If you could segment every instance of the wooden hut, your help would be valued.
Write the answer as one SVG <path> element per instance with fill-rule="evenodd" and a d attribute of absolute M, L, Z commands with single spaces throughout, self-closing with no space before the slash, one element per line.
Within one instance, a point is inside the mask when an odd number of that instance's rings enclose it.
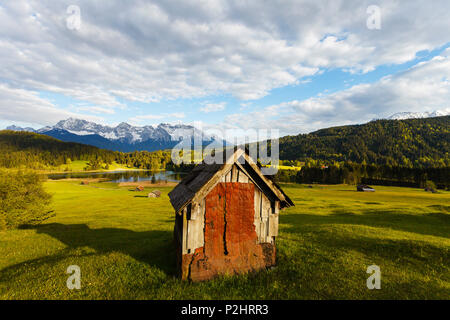
<path fill-rule="evenodd" d="M 358 185 L 357 187 L 357 191 L 362 192 L 375 192 L 375 189 L 367 185 Z"/>
<path fill-rule="evenodd" d="M 161 197 L 161 193 L 162 194 L 160 190 L 154 190 L 151 192 L 157 196 L 155 197 Z"/>
<path fill-rule="evenodd" d="M 159 198 L 161 195 L 161 191 L 157 190 L 154 190 L 148 194 L 148 197 L 151 198 Z"/>
<path fill-rule="evenodd" d="M 275 265 L 276 259 L 275 241 L 278 234 L 278 219 L 280 210 L 294 204 L 271 179 L 261 173 L 260 167 L 242 149 L 238 149 L 224 164 L 200 164 L 168 194 L 176 213 L 174 233 L 179 271 L 182 279 L 197 281 L 209 279 L 221 274 L 234 274 L 243 273 Z"/>

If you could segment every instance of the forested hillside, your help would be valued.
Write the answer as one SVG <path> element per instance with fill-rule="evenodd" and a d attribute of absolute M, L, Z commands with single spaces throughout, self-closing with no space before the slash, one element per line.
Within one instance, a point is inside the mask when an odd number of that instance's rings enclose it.
<path fill-rule="evenodd" d="M 75 143 L 71 143 L 63 142 L 45 135 L 27 132 L 20 132 L 5 130 L 0 132 L 0 166 L 10 168 L 24 166 L 33 169 L 37 169 L 43 166 L 57 166 L 66 163 L 67 159 L 76 160 L 84 160 L 89 161 L 96 158 L 101 158 L 106 162 L 115 160 L 115 156 L 114 152 L 100 149 L 92 146 Z"/>
<path fill-rule="evenodd" d="M 87 145 L 69 142 L 64 142 L 48 136 L 29 132 L 21 132 L 6 130 L 0 132 L 0 167 L 9 168 L 47 169 L 65 164 L 74 160 L 83 160 L 89 162 L 86 170 L 92 170 L 103 169 L 113 162 L 125 165 L 131 168 L 137 168 L 155 170 L 170 168 L 175 169 L 170 160 L 170 151 L 160 151 L 150 152 L 144 151 L 127 153 L 110 151 Z"/>
<path fill-rule="evenodd" d="M 448 167 L 450 163 L 449 155 L 450 151 L 450 116 L 432 118 L 400 120 L 379 120 L 360 125 L 352 125 L 322 129 L 312 133 L 280 138 L 280 158 L 284 160 L 294 160 L 307 161 L 312 159 L 317 160 L 323 160 L 331 164 L 335 162 L 350 161 L 361 163 L 408 167 Z"/>
<path fill-rule="evenodd" d="M 396 120 L 380 120 L 361 125 L 353 125 L 323 129 L 312 133 L 280 138 L 280 157 L 285 165 L 301 165 L 305 167 L 314 167 L 329 166 L 342 167 L 342 164 L 351 162 L 356 164 L 406 168 L 450 168 L 450 116 L 441 117 L 422 119 Z M 169 151 L 157 151 L 153 152 L 139 151 L 126 153 L 110 151 L 87 145 L 76 143 L 64 142 L 41 134 L 5 130 L 0 132 L 0 167 L 12 168 L 19 167 L 25 167 L 31 169 L 43 169 L 54 166 L 59 166 L 74 160 L 82 160 L 89 161 L 89 170 L 95 170 L 113 162 L 131 167 L 154 170 L 163 169 L 180 169 L 172 164 Z"/>

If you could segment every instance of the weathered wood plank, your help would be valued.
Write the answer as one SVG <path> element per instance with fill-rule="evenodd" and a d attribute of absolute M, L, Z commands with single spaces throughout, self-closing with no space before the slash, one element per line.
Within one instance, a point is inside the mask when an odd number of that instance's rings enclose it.
<path fill-rule="evenodd" d="M 230 172 L 227 173 L 225 177 L 225 182 L 231 182 L 231 177 L 232 173 L 230 169 Z"/>
<path fill-rule="evenodd" d="M 233 165 L 232 167 L 231 174 L 231 182 L 235 182 L 234 183 L 238 181 L 237 178 L 238 180 L 238 170 L 236 166 L 237 165 Z"/>
<path fill-rule="evenodd" d="M 261 243 L 261 214 L 260 210 L 261 206 L 261 192 L 256 186 L 254 189 L 254 220 L 255 230 L 257 234 L 258 243 Z"/>
<path fill-rule="evenodd" d="M 268 236 L 270 237 L 274 237 L 278 236 L 278 224 L 279 214 L 271 214 L 269 217 L 269 232 Z"/>
<path fill-rule="evenodd" d="M 186 248 L 188 252 L 191 251 L 192 253 L 192 250 L 195 246 L 196 237 L 197 223 L 197 208 L 198 206 L 194 203 L 192 203 L 191 205 L 190 216 L 188 220 L 187 218 L 187 228 L 188 232 L 187 237 L 187 243 Z"/>
<path fill-rule="evenodd" d="M 271 204 L 269 199 L 263 194 L 262 195 L 262 199 L 261 216 L 263 218 L 268 218 L 272 210 L 271 209 Z"/>
<path fill-rule="evenodd" d="M 279 219 L 280 203 L 279 201 L 275 201 L 273 207 L 273 211 L 270 215 L 269 213 L 268 226 L 268 231 L 267 242 L 269 242 L 273 243 L 274 239 L 273 237 L 277 237 L 278 235 L 278 223 Z"/>
<path fill-rule="evenodd" d="M 280 201 L 276 200 L 278 201 L 275 201 L 274 209 L 274 213 L 277 214 L 279 214 L 280 210 Z"/>
<path fill-rule="evenodd" d="M 261 240 L 261 219 L 259 218 L 254 220 L 255 230 L 257 234 L 257 243 L 262 243 Z"/>
<path fill-rule="evenodd" d="M 277 187 L 275 187 L 271 180 L 267 179 L 261 172 L 254 161 L 250 157 L 250 156 L 245 153 L 241 156 L 243 156 L 249 165 L 253 168 L 255 172 L 265 183 L 270 189 L 280 200 L 285 201 L 285 197 L 284 196 Z"/>
<path fill-rule="evenodd" d="M 260 189 L 261 191 L 262 189 L 258 184 L 245 169 L 242 165 L 243 164 L 236 163 L 236 164 L 239 168 L 240 169 L 246 173 L 247 177 L 249 180 L 250 181 L 255 185 L 255 187 Z"/>
<path fill-rule="evenodd" d="M 254 197 L 254 209 L 255 211 L 254 218 L 260 220 L 261 215 L 260 211 L 261 205 L 261 193 L 259 189 L 257 188 L 255 188 Z"/>
<path fill-rule="evenodd" d="M 202 247 L 204 244 L 204 200 L 199 204 L 192 204 L 191 215 L 191 219 L 187 221 L 188 225 L 188 229 L 187 249 L 188 253 L 190 249 L 191 254 L 196 249 Z"/>
<path fill-rule="evenodd" d="M 249 181 L 248 177 L 245 173 L 245 172 L 240 169 L 239 168 L 238 175 L 238 182 L 241 183 L 248 183 Z"/>
<path fill-rule="evenodd" d="M 269 217 L 271 213 L 271 204 L 269 199 L 263 194 L 262 193 L 261 212 L 261 241 L 265 243 L 267 242 L 271 242 L 272 241 L 268 241 L 269 231 Z"/>
<path fill-rule="evenodd" d="M 182 212 L 183 222 L 183 226 L 181 238 L 182 238 L 182 254 L 186 254 L 187 252 L 187 233 L 188 229 L 187 218 L 187 208 L 185 207 Z"/>
<path fill-rule="evenodd" d="M 200 228 L 199 232 L 199 236 L 198 240 L 197 247 L 203 247 L 204 245 L 204 235 L 205 211 L 205 199 L 202 199 L 201 203 L 200 201 L 199 212 L 199 228 Z"/>

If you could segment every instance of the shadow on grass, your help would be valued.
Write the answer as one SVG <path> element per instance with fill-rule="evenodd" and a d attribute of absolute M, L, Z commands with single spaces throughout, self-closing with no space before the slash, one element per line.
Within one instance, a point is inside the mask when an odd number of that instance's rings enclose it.
<path fill-rule="evenodd" d="M 172 232 L 166 231 L 161 231 L 157 230 L 138 232 L 126 229 L 114 228 L 108 228 L 92 229 L 85 224 L 67 224 L 52 223 L 32 227 L 39 233 L 46 234 L 64 243 L 68 248 L 55 255 L 32 260 L 11 266 L 0 271 L 3 273 L 12 269 L 17 269 L 30 263 L 41 264 L 58 261 L 73 256 L 69 253 L 80 247 L 89 247 L 95 250 L 95 253 L 90 253 L 85 255 L 106 254 L 112 252 L 119 252 L 127 255 L 139 261 L 160 269 L 169 275 L 176 275 L 175 262 L 175 250 L 173 244 Z"/>
<path fill-rule="evenodd" d="M 300 234 L 306 243 L 313 244 L 313 248 L 325 256 L 317 268 L 333 265 L 333 256 L 338 256 L 347 251 L 356 251 L 362 253 L 376 264 L 382 264 L 389 261 L 394 265 L 403 266 L 428 277 L 431 273 L 435 279 L 439 278 L 448 282 L 448 264 L 444 261 L 450 261 L 450 251 L 442 246 L 418 239 L 413 236 L 409 239 L 390 239 L 367 234 L 354 233 L 351 229 L 347 231 L 333 228 L 337 226 L 364 226 L 402 231 L 423 235 L 428 235 L 446 238 L 450 238 L 450 216 L 444 213 L 412 214 L 400 214 L 396 211 L 381 211 L 367 210 L 356 213 L 339 211 L 326 216 L 309 214 L 292 214 L 280 215 L 280 223 L 288 226 L 280 226 L 280 233 Z M 444 288 L 437 284 L 432 290 L 436 291 L 437 297 L 445 297 Z M 302 252 L 306 257 L 311 252 Z"/>
<path fill-rule="evenodd" d="M 302 225 L 295 227 L 282 228 L 281 233 L 298 233 L 303 234 L 295 250 L 286 255 L 283 250 L 279 250 L 278 261 L 281 265 L 289 265 L 293 260 L 302 262 L 298 266 L 297 274 L 303 274 L 304 287 L 312 292 L 321 299 L 419 299 L 439 299 L 448 298 L 448 290 L 447 286 L 449 270 L 448 264 L 450 253 L 445 247 L 424 241 L 408 239 L 393 239 L 376 237 L 372 235 L 356 234 L 350 230 L 346 231 L 318 227 L 320 223 Z M 366 267 L 372 264 L 380 266 L 382 270 L 386 271 L 384 281 L 388 281 L 389 285 L 375 295 L 356 289 L 355 282 L 351 285 L 343 285 L 338 279 L 345 279 L 350 283 L 356 279 L 360 279 L 361 288 L 365 285 Z M 309 287 L 311 283 L 327 284 L 324 286 Z M 332 291 L 326 289 L 332 287 Z"/>
<path fill-rule="evenodd" d="M 318 225 L 332 224 L 357 225 L 362 225 L 372 227 L 376 227 L 389 228 L 394 230 L 441 237 L 450 238 L 450 215 L 444 213 L 412 214 L 403 214 L 398 212 L 398 210 L 381 210 L 377 209 L 371 210 L 358 210 L 357 213 L 348 210 L 338 209 L 329 215 L 299 214 L 282 214 L 280 218 L 280 222 L 292 225 L 297 227 L 283 228 L 283 231 L 294 233 L 302 232 L 302 228 L 314 228 Z"/>
<path fill-rule="evenodd" d="M 429 208 L 445 212 L 450 213 L 450 206 L 440 205 L 429 205 L 428 208 Z"/>

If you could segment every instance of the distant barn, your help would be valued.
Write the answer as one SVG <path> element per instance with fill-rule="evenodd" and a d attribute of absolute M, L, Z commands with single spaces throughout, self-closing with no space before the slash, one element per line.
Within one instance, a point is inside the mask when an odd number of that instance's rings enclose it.
<path fill-rule="evenodd" d="M 367 185 L 358 185 L 357 187 L 357 191 L 362 192 L 375 192 L 375 189 Z"/>
<path fill-rule="evenodd" d="M 135 191 L 144 191 L 144 187 L 142 186 L 137 186 L 135 189 Z"/>
<path fill-rule="evenodd" d="M 156 198 L 161 196 L 161 191 L 157 190 L 154 190 L 148 194 L 148 197 L 151 198 Z"/>
<path fill-rule="evenodd" d="M 424 190 L 428 192 L 437 193 L 437 192 L 434 188 L 430 187 L 426 187 Z"/>
<path fill-rule="evenodd" d="M 193 169 L 168 195 L 176 213 L 174 233 L 177 250 L 178 265 L 181 278 L 196 281 L 209 279 L 222 274 L 238 274 L 275 265 L 276 259 L 275 241 L 278 234 L 278 219 L 280 210 L 294 204 L 272 180 L 262 174 L 258 165 L 242 149 L 238 149 L 225 164 L 202 164 Z"/>

